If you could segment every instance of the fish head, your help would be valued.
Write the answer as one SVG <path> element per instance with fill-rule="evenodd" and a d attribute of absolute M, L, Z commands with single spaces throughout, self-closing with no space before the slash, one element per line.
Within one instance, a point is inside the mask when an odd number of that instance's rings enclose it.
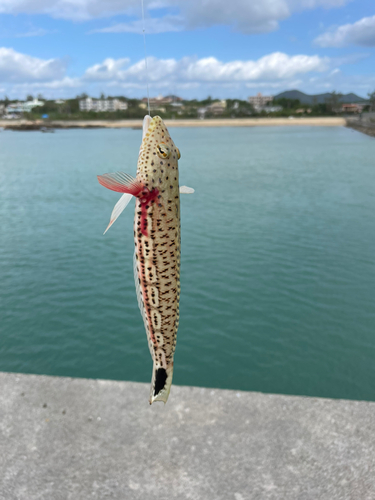
<path fill-rule="evenodd" d="M 159 116 L 151 117 L 147 115 L 144 119 L 143 126 L 143 138 L 138 159 L 137 178 L 149 189 L 158 188 L 159 191 L 167 186 L 172 186 L 178 190 L 178 161 L 180 157 L 180 152 L 174 143 L 164 122 Z"/>

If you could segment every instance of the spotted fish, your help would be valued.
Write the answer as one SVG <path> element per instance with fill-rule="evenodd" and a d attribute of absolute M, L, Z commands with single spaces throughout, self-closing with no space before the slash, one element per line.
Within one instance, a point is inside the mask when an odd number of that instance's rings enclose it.
<path fill-rule="evenodd" d="M 121 172 L 98 176 L 99 183 L 109 189 L 124 193 L 113 210 L 106 232 L 127 205 L 132 197 L 136 198 L 134 225 L 135 250 L 134 257 L 134 275 L 139 306 L 144 322 L 153 363 L 153 367 L 150 398 L 150 405 L 155 401 L 167 401 L 171 387 L 173 372 L 173 362 L 179 318 L 180 279 L 180 192 L 193 193 L 193 189 L 179 186 L 178 160 L 180 159 L 180 151 L 175 145 L 162 119 L 157 116 L 153 118 L 146 116 L 143 123 L 143 138 L 139 154 L 136 179 Z"/>

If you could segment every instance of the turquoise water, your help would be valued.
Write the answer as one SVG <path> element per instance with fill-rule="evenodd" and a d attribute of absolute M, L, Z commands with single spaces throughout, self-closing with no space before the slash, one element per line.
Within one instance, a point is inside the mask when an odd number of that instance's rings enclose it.
<path fill-rule="evenodd" d="M 182 196 L 182 278 L 181 319 L 175 359 L 175 383 L 280 393 L 375 400 L 375 222 L 375 139 L 344 128 L 271 128 L 171 129 L 171 133 L 182 154 L 180 165 L 180 183 L 196 188 L 195 194 Z M 96 174 L 119 170 L 134 174 L 140 141 L 140 130 L 62 130 L 53 134 L 0 132 L 0 370 L 5 371 L 141 381 L 150 382 L 152 364 L 135 295 L 132 270 L 133 239 L 132 235 L 133 203 L 106 235 L 102 235 L 119 194 L 104 189 L 97 183 Z"/>

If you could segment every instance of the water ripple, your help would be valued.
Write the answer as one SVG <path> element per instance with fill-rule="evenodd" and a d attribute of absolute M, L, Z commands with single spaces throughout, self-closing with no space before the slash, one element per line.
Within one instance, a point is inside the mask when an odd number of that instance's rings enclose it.
<path fill-rule="evenodd" d="M 195 195 L 182 197 L 182 282 L 181 319 L 176 356 L 175 382 L 185 384 L 321 396 L 375 399 L 374 380 L 375 273 L 373 217 L 375 207 L 373 162 L 375 142 L 345 129 L 295 128 L 284 130 L 270 127 L 255 129 L 174 129 L 173 136 L 182 152 L 181 183 L 195 187 Z M 132 208 L 128 208 L 107 234 L 102 236 L 118 194 L 104 190 L 96 181 L 96 174 L 120 169 L 135 174 L 139 135 L 133 130 L 67 130 L 54 134 L 0 133 L 0 309 L 1 315 L 0 370 L 148 381 L 152 370 L 144 329 L 136 301 L 132 273 Z"/>

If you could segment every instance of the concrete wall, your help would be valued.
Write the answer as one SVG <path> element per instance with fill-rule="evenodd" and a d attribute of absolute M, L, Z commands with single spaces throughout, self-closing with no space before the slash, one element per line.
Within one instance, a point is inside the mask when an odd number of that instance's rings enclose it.
<path fill-rule="evenodd" d="M 363 133 L 370 136 L 375 137 L 375 113 L 364 113 L 360 116 L 352 117 L 347 118 L 347 126 Z"/>
<path fill-rule="evenodd" d="M 0 373 L 0 499 L 9 500 L 120 500 L 167 499 L 238 500 L 261 499 L 299 500 L 310 499 L 375 500 L 375 403 L 285 396 L 173 386 L 168 404 L 148 405 L 149 385 L 136 383 L 49 377 Z"/>

